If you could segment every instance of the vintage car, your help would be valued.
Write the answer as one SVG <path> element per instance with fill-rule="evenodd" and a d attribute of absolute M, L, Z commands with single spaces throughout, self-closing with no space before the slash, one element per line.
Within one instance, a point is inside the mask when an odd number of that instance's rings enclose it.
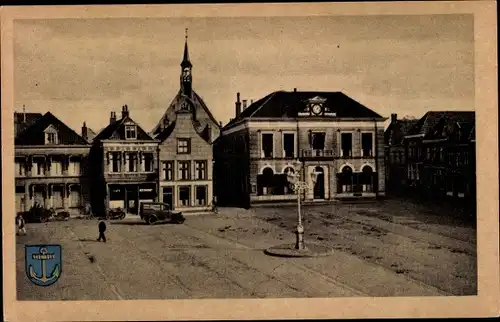
<path fill-rule="evenodd" d="M 36 204 L 31 207 L 29 211 L 20 212 L 24 219 L 27 223 L 34 223 L 38 222 L 43 223 L 48 221 L 54 214 L 54 213 L 53 209 L 47 209 L 38 204 Z"/>
<path fill-rule="evenodd" d="M 171 210 L 171 206 L 169 204 L 157 202 L 143 202 L 140 206 L 140 216 L 146 223 L 150 224 L 154 224 L 160 222 L 169 222 L 178 224 L 182 224 L 185 220 L 185 218 L 181 212 L 175 212 Z"/>

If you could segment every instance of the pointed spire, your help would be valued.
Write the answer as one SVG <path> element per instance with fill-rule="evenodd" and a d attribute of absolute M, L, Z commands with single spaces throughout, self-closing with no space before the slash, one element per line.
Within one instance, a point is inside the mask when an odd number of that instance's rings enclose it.
<path fill-rule="evenodd" d="M 183 60 L 181 64 L 182 67 L 192 67 L 192 65 L 190 61 L 188 49 L 188 42 L 187 44 L 188 36 L 188 28 L 186 28 L 185 31 L 185 44 L 184 51 Z"/>

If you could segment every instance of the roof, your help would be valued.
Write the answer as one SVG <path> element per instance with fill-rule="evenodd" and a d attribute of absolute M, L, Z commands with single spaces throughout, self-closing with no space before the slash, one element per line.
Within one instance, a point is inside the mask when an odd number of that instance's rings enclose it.
<path fill-rule="evenodd" d="M 471 136 L 475 136 L 475 112 L 446 112 L 425 135 L 424 138 L 429 140 L 442 139 L 449 139 L 456 142 L 463 143 L 467 143 L 471 140 Z"/>
<path fill-rule="evenodd" d="M 467 112 L 459 111 L 429 111 L 421 118 L 409 132 L 407 135 L 427 135 L 431 129 L 433 129 L 442 118 L 445 117 L 456 122 L 462 122 L 469 123 L 473 124 L 475 120 L 475 112 L 465 111 Z"/>
<path fill-rule="evenodd" d="M 159 140 L 162 142 L 168 138 L 174 130 L 177 123 L 176 121 L 171 122 L 171 123 L 155 136 L 155 139 Z M 195 132 L 203 139 L 208 143 L 210 143 L 210 133 L 209 128 L 210 130 L 208 123 L 201 131 L 197 131 L 197 124 L 196 126 L 197 121 L 191 119 L 193 127 L 195 128 Z"/>
<path fill-rule="evenodd" d="M 116 122 L 111 123 L 95 136 L 94 141 L 103 140 L 124 140 L 125 136 L 125 122 L 128 121 L 136 125 L 137 127 L 137 140 L 146 141 L 154 141 L 154 139 L 146 132 L 134 121 L 129 116 L 125 116 L 120 119 L 115 121 Z"/>
<path fill-rule="evenodd" d="M 44 132 L 49 126 L 53 126 L 59 133 L 59 145 L 88 145 L 88 142 L 86 141 L 78 134 L 61 121 L 50 112 L 48 112 L 39 118 L 22 132 L 17 135 L 15 139 L 15 145 L 45 145 L 45 137 Z"/>
<path fill-rule="evenodd" d="M 384 143 L 387 145 L 394 145 L 401 144 L 405 136 L 410 130 L 418 121 L 418 119 L 400 119 L 390 123 L 388 127 L 384 133 Z"/>
<path fill-rule="evenodd" d="M 42 117 L 44 115 L 41 113 L 32 113 L 14 112 L 14 116 L 15 136 L 16 136 L 20 133 L 26 129 L 31 125 L 38 119 Z"/>
<path fill-rule="evenodd" d="M 231 126 L 240 121 L 247 118 L 270 118 L 297 117 L 299 111 L 306 109 L 307 100 L 317 97 L 325 99 L 324 106 L 332 112 L 336 113 L 336 118 L 382 118 L 382 116 L 341 92 L 300 91 L 294 91 L 290 92 L 284 91 L 277 91 L 267 95 L 261 99 L 253 103 L 244 110 L 234 119 L 227 124 L 226 128 Z"/>
<path fill-rule="evenodd" d="M 153 135 L 157 135 L 161 130 L 162 126 L 160 125 L 165 124 L 163 120 L 167 119 L 175 113 L 176 102 L 180 100 L 183 94 L 180 89 L 177 94 L 174 98 L 169 106 L 164 113 L 155 127 L 151 132 Z M 214 126 L 220 128 L 219 124 L 204 102 L 202 98 L 193 90 L 193 97 L 192 101 L 195 107 L 195 109 L 200 108 L 204 110 L 204 111 L 208 116 L 209 120 L 213 123 Z M 196 109 L 194 114 L 198 114 L 196 111 Z M 171 118 L 170 121 L 174 121 Z"/>

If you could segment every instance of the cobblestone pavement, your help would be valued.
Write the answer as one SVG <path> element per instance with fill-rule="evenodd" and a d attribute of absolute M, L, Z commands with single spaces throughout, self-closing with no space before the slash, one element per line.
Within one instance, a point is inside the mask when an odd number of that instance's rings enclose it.
<path fill-rule="evenodd" d="M 28 225 L 28 235 L 17 237 L 17 291 L 19 300 L 98 300 L 131 299 L 321 297 L 360 296 L 401 296 L 470 295 L 476 292 L 476 266 L 475 229 L 454 220 L 446 220 L 441 212 L 434 214 L 418 206 L 396 201 L 368 204 L 304 207 L 306 241 L 326 244 L 335 249 L 333 256 L 318 258 L 278 258 L 265 255 L 262 251 L 270 246 L 294 242 L 293 228 L 296 220 L 296 207 L 259 208 L 247 210 L 225 208 L 217 215 L 189 216 L 183 225 L 145 225 L 136 218 L 108 222 L 107 243 L 97 243 L 97 222 L 81 220 Z M 63 245 L 64 266 L 60 281 L 49 287 L 38 287 L 28 281 L 24 268 L 24 244 L 35 244 L 55 243 Z"/>

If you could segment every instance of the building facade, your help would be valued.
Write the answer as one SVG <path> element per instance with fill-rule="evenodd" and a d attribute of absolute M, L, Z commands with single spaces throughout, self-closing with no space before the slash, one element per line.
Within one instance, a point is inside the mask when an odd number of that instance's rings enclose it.
<path fill-rule="evenodd" d="M 36 203 L 46 208 L 52 208 L 57 211 L 66 211 L 73 215 L 80 215 L 85 203 L 89 201 L 90 195 L 88 180 L 88 158 L 90 146 L 83 138 L 48 111 L 45 115 L 30 113 L 29 117 L 23 113 L 15 113 L 15 126 L 16 130 L 15 143 L 15 181 L 16 211 L 27 211 Z"/>
<path fill-rule="evenodd" d="M 130 116 L 128 106 L 124 105 L 122 109 L 121 119 L 116 120 L 116 112 L 111 112 L 110 123 L 93 140 L 90 156 L 92 164 L 92 190 L 93 194 L 92 203 L 92 208 L 95 213 L 100 214 L 111 208 L 121 208 L 130 214 L 138 214 L 140 203 L 146 201 L 154 201 L 158 199 L 158 191 L 157 187 L 158 177 L 158 142 L 142 129 Z"/>
<path fill-rule="evenodd" d="M 404 193 L 408 187 L 407 178 L 408 180 L 407 171 L 406 151 L 404 143 L 404 137 L 418 121 L 414 119 L 398 119 L 396 114 L 391 114 L 391 121 L 384 133 L 385 156 L 386 158 L 386 189 L 387 193 L 395 194 Z"/>
<path fill-rule="evenodd" d="M 190 60 L 186 36 L 183 58 L 181 63 L 180 90 L 152 132 L 155 139 L 159 141 L 159 182 L 158 187 L 161 200 L 174 208 L 185 213 L 211 210 L 213 192 L 212 167 L 213 159 L 212 142 L 220 135 L 220 127 L 202 99 L 193 89 L 192 64 Z"/>
<path fill-rule="evenodd" d="M 259 100 L 242 110 L 238 93 L 236 105 L 236 117 L 223 128 L 221 136 L 215 143 L 214 150 L 215 154 L 216 194 L 221 203 L 248 206 L 259 203 L 289 201 L 296 198 L 286 177 L 289 172 L 300 171 L 303 180 L 313 188 L 304 193 L 303 198 L 307 201 L 323 201 L 345 198 L 377 197 L 385 194 L 384 123 L 385 119 L 376 113 L 340 92 L 302 92 L 295 90 L 291 92 L 274 92 Z M 311 173 L 316 173 L 316 181 L 313 186 Z M 297 161 L 301 162 L 301 169 L 296 169 Z"/>
<path fill-rule="evenodd" d="M 407 158 L 407 176 L 409 186 L 422 195 L 436 199 L 443 199 L 447 197 L 458 200 L 469 201 L 475 205 L 476 182 L 475 155 L 475 112 L 427 112 L 409 132 L 404 139 Z"/>

